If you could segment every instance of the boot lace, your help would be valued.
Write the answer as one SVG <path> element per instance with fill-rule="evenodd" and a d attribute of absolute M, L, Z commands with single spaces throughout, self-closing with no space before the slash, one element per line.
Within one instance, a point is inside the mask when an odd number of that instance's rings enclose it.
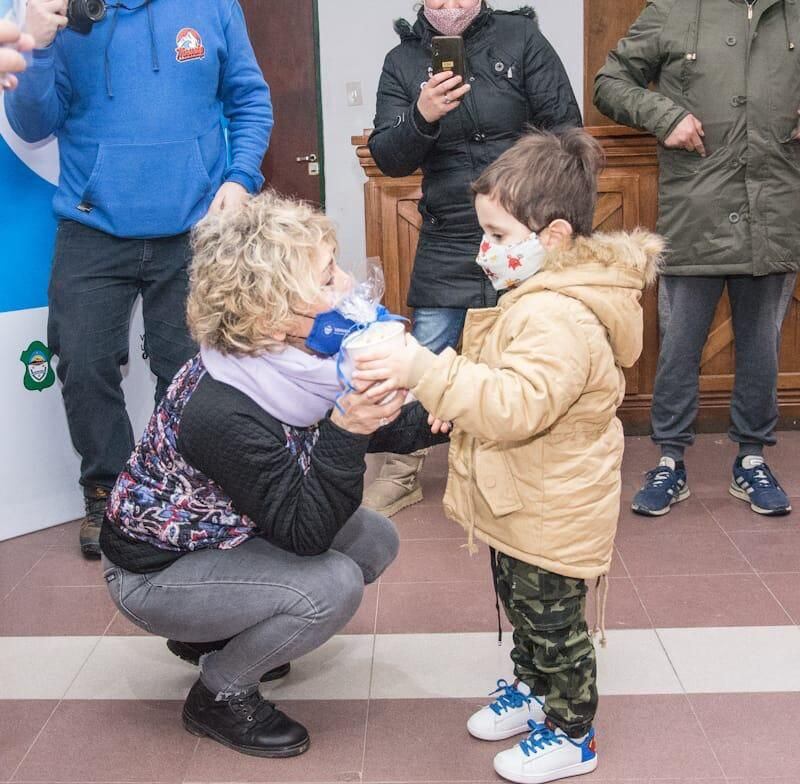
<path fill-rule="evenodd" d="M 274 704 L 263 699 L 257 690 L 248 694 L 235 697 L 230 700 L 230 706 L 234 713 L 249 722 L 260 721 L 268 717 L 274 710 Z"/>

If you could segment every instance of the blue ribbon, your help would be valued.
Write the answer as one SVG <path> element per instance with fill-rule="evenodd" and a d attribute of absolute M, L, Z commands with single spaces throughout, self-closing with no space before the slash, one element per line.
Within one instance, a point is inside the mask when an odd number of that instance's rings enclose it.
<path fill-rule="evenodd" d="M 343 387 L 343 391 L 338 395 L 335 401 L 335 405 L 338 411 L 343 414 L 345 413 L 339 402 L 342 397 L 351 392 L 355 391 L 350 379 L 346 378 L 342 370 L 341 365 L 343 359 L 344 343 L 351 334 L 355 334 L 365 330 L 374 323 L 381 322 L 410 322 L 407 318 L 391 313 L 384 305 L 378 305 L 376 313 L 376 318 L 370 322 L 359 322 L 349 329 L 342 342 L 342 347 L 337 356 L 337 365 L 336 363 L 337 376 Z"/>

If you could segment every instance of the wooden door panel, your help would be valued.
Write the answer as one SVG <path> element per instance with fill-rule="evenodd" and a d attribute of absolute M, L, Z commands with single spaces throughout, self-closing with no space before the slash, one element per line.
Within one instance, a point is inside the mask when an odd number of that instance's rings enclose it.
<path fill-rule="evenodd" d="M 318 107 L 318 55 L 315 37 L 316 2 L 311 0 L 241 0 L 255 53 L 271 91 L 275 121 L 270 146 L 262 166 L 267 185 L 281 192 L 319 204 L 323 201 L 322 176 L 309 174 L 308 162 L 297 162 L 296 157 L 315 155 L 321 173 L 323 164 Z"/>

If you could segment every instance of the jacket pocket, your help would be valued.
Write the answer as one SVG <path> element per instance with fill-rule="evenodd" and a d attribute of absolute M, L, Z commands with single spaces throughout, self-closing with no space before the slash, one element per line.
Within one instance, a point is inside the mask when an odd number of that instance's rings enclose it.
<path fill-rule="evenodd" d="M 487 450 L 478 450 L 475 454 L 474 473 L 478 489 L 495 517 L 502 517 L 522 509 L 523 505 L 506 457 L 500 447 L 495 447 Z"/>
<path fill-rule="evenodd" d="M 133 575 L 118 567 L 114 567 L 105 571 L 103 576 L 108 588 L 112 600 L 122 614 L 133 623 L 148 632 L 152 631 L 149 623 L 134 612 L 128 606 L 134 594 L 146 585 L 146 579 L 139 575 Z M 133 585 L 128 585 L 133 577 Z"/>
<path fill-rule="evenodd" d="M 782 153 L 786 159 L 796 167 L 800 168 L 800 139 L 793 139 L 790 135 L 789 137 L 781 140 L 780 147 Z"/>
<path fill-rule="evenodd" d="M 510 54 L 494 46 L 488 50 L 488 69 L 492 83 L 502 90 L 515 92 L 523 96 L 525 95 L 525 75 L 518 60 Z"/>
<path fill-rule="evenodd" d="M 101 144 L 89 179 L 84 190 L 82 201 L 101 214 L 117 236 L 155 236 L 174 235 L 185 230 L 200 217 L 199 212 L 212 187 L 211 180 L 203 162 L 198 138 L 180 141 L 145 145 L 127 145 Z"/>

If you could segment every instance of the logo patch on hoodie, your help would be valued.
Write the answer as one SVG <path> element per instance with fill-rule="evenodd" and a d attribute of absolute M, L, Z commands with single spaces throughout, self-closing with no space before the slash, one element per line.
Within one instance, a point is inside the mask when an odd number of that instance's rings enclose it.
<path fill-rule="evenodd" d="M 178 62 L 183 62 L 192 60 L 201 59 L 205 56 L 205 51 L 200 34 L 194 28 L 182 28 L 179 32 L 176 38 L 176 58 Z"/>

